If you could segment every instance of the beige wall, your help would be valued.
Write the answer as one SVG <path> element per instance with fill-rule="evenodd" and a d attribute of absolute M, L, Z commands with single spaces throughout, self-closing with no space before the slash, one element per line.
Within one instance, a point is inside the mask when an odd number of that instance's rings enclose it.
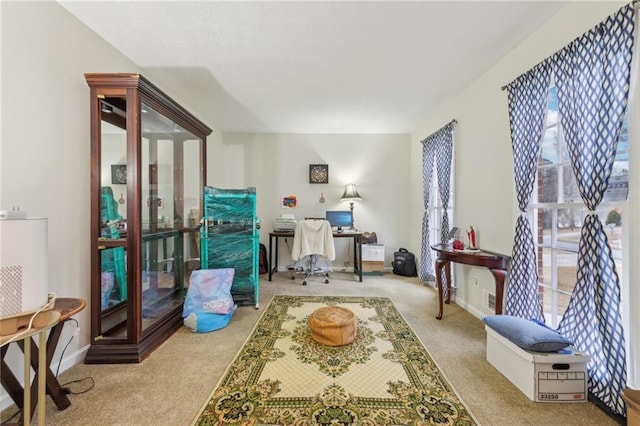
<path fill-rule="evenodd" d="M 406 165 L 409 161 L 409 135 L 356 135 L 260 134 L 224 134 L 224 146 L 230 160 L 225 169 L 228 185 L 240 187 L 253 186 L 257 187 L 258 215 L 263 222 L 261 240 L 268 246 L 268 234 L 272 229 L 272 221 L 283 213 L 294 214 L 298 220 L 307 217 L 323 217 L 326 210 L 349 210 L 349 203 L 339 201 L 346 183 L 354 182 L 363 200 L 354 204 L 354 216 L 357 228 L 366 231 L 376 231 L 379 242 L 386 245 L 386 266 L 390 267 L 394 251 L 409 244 L 411 229 L 405 225 L 409 218 L 409 193 L 408 189 L 409 171 Z M 308 184 L 308 164 L 329 164 L 329 184 Z M 333 266 L 340 267 L 347 259 L 347 240 L 336 243 L 337 258 Z M 297 195 L 299 206 L 292 210 L 283 210 L 280 205 L 281 197 L 290 194 Z M 280 247 L 279 266 L 286 266 L 290 261 L 290 255 L 286 247 Z M 318 202 L 323 194 L 325 203 Z"/>
<path fill-rule="evenodd" d="M 49 222 L 49 289 L 60 296 L 90 298 L 89 195 L 89 89 L 84 79 L 85 72 L 140 72 L 201 119 L 206 118 L 207 102 L 199 93 L 172 94 L 167 83 L 166 70 L 142 70 L 54 2 L 1 2 L 1 88 L 0 209 L 19 206 L 31 216 L 47 217 Z M 345 183 L 352 180 L 357 183 L 364 199 L 355 208 L 357 227 L 374 230 L 392 247 L 408 244 L 409 231 L 405 226 L 409 213 L 403 205 L 407 199 L 409 135 L 224 135 L 215 128 L 207 143 L 208 185 L 225 187 L 256 186 L 259 192 L 259 214 L 266 226 L 261 239 L 265 242 L 272 220 L 281 213 L 278 200 L 285 193 L 295 192 L 302 198 L 298 216 L 321 214 L 325 210 L 317 201 L 323 191 L 328 208 L 348 208 L 338 201 Z M 61 371 L 82 360 L 89 341 L 89 307 L 77 316 L 81 329 L 80 338 L 73 339 L 64 356 Z M 308 163 L 325 162 L 330 164 L 330 185 L 308 185 Z M 74 331 L 65 329 L 62 340 L 66 342 Z M 2 407 L 10 401 L 2 389 Z M 62 353 L 56 353 L 53 362 L 57 363 Z M 401 206 L 389 211 L 388 204 Z"/>
<path fill-rule="evenodd" d="M 1 32 L 1 95 L 0 210 L 18 206 L 30 216 L 48 218 L 49 290 L 61 297 L 81 297 L 90 302 L 89 242 L 90 170 L 89 89 L 84 78 L 84 72 L 141 72 L 155 83 L 153 71 L 143 71 L 55 2 L 0 2 Z M 83 349 L 89 344 L 90 312 L 89 307 L 77 315 L 81 329 L 80 338 L 73 339 L 66 351 L 61 370 L 84 360 Z M 222 160 L 214 153 L 221 145 L 221 134 L 215 130 L 209 139 L 209 164 L 212 168 L 208 182 L 220 181 L 223 177 L 218 171 Z M 64 329 L 61 341 L 69 341 L 74 329 Z M 0 392 L 3 408 L 10 401 L 3 388 Z M 189 110 L 190 105 L 167 90 L 179 102 Z M 62 347 L 52 361 L 58 363 Z"/>
<path fill-rule="evenodd" d="M 84 79 L 84 72 L 139 72 L 137 67 L 54 2 L 2 2 L 1 42 L 2 66 L 2 138 L 1 177 L 2 187 L 0 205 L 4 210 L 18 205 L 31 216 L 48 218 L 49 230 L 49 290 L 61 297 L 80 297 L 90 301 L 89 274 L 89 182 L 90 174 L 89 91 Z M 67 351 L 67 355 L 76 353 L 89 342 L 89 308 L 78 315 L 81 326 L 80 339 L 74 339 Z M 70 337 L 63 334 L 63 342 Z"/>
<path fill-rule="evenodd" d="M 471 225 L 478 227 L 480 244 L 509 254 L 516 214 L 514 203 L 512 164 L 505 93 L 499 88 L 616 10 L 621 3 L 576 2 L 571 4 L 448 104 L 430 113 L 411 136 L 403 135 L 281 135 L 223 134 L 216 129 L 208 139 L 208 184 L 226 187 L 257 186 L 259 195 L 258 214 L 266 225 L 261 238 L 264 243 L 273 218 L 281 213 L 278 201 L 283 194 L 293 192 L 300 196 L 299 218 L 328 209 L 347 207 L 338 201 L 345 183 L 355 181 L 364 199 L 355 208 L 357 227 L 376 231 L 387 246 L 387 267 L 393 250 L 403 246 L 419 254 L 422 209 L 421 140 L 453 118 L 458 120 L 456 134 L 457 225 L 464 227 Z M 206 101 L 197 93 L 175 94 L 168 90 L 166 70 L 142 70 L 53 2 L 0 2 L 1 30 L 1 86 L 0 209 L 18 205 L 32 216 L 49 217 L 49 288 L 60 296 L 89 297 L 89 91 L 82 75 L 86 72 L 141 72 L 201 119 L 206 119 Z M 61 371 L 82 360 L 82 348 L 89 344 L 89 308 L 77 316 L 81 326 L 81 338 L 73 340 L 65 355 Z M 308 163 L 329 163 L 331 182 L 327 185 L 309 185 L 307 179 Z M 458 300 L 474 313 L 481 316 L 480 294 L 462 287 Z M 479 269 L 473 273 L 481 278 L 481 288 L 492 289 L 492 276 Z M 640 254 L 637 222 L 631 229 L 634 243 L 628 252 Z M 634 153 L 632 168 L 640 170 L 639 152 Z M 457 269 L 460 285 L 471 272 Z M 317 203 L 322 190 L 327 201 L 323 206 Z M 65 330 L 64 342 L 73 330 Z M 631 276 L 638 282 L 637 269 Z M 640 187 L 635 173 L 635 188 Z"/>
<path fill-rule="evenodd" d="M 506 93 L 501 88 L 603 20 L 626 3 L 620 2 L 572 2 L 492 67 L 482 76 L 448 103 L 430 113 L 412 134 L 411 153 L 412 189 L 412 227 L 418 230 L 422 219 L 421 186 L 421 140 L 454 118 L 458 121 L 454 134 L 456 158 L 455 167 L 456 197 L 455 225 L 464 229 L 471 225 L 478 230 L 480 247 L 511 255 L 515 222 L 518 214 L 514 186 L 513 166 Z M 629 260 L 637 259 L 640 252 L 640 216 L 632 213 L 631 223 L 626 224 L 629 237 L 628 258 L 624 261 L 630 268 L 623 281 L 634 285 L 622 289 L 624 317 L 627 324 L 627 342 L 631 341 L 630 350 L 630 383 L 640 386 L 638 370 L 640 359 L 637 337 L 640 332 L 640 318 L 635 314 L 630 302 L 639 300 L 640 294 L 637 284 L 640 280 L 640 270 L 637 263 Z M 482 290 L 494 292 L 495 286 L 493 277 L 486 269 L 456 265 L 455 270 L 458 288 L 457 302 L 479 318 L 491 313 L 483 304 Z M 631 143 L 630 187 L 640 188 L 640 150 L 634 149 Z M 636 87 L 634 101 L 635 111 L 631 111 L 630 140 L 638 141 L 638 91 Z M 637 212 L 640 207 L 640 191 L 630 191 L 628 211 Z M 419 233 L 412 233 L 412 248 L 418 253 L 421 242 Z M 468 284 L 472 277 L 480 277 L 479 289 Z"/>

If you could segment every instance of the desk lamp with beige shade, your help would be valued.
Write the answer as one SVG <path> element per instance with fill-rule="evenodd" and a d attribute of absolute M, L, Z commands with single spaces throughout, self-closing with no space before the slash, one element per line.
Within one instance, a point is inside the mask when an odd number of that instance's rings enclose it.
<path fill-rule="evenodd" d="M 350 184 L 345 185 L 345 189 L 340 201 L 344 201 L 349 202 L 351 213 L 353 218 L 354 202 L 357 201 L 361 201 L 362 198 L 358 192 L 356 185 L 352 183 L 348 183 Z M 355 230 L 355 219 L 352 220 L 350 230 Z"/>

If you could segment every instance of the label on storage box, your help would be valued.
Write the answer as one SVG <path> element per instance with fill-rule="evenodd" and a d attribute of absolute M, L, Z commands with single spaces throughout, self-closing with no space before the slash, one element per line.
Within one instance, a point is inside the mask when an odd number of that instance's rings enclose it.
<path fill-rule="evenodd" d="M 583 371 L 578 371 L 574 372 L 538 372 L 538 400 L 542 402 L 581 401 L 586 401 L 586 373 Z"/>

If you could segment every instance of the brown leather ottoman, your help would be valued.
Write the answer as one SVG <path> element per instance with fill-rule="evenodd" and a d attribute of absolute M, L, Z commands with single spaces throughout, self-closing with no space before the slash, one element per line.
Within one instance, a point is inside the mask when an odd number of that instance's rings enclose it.
<path fill-rule="evenodd" d="M 340 346 L 348 344 L 354 340 L 356 333 L 356 326 L 357 320 L 355 314 L 348 309 L 337 306 L 330 306 L 316 309 L 310 316 L 308 322 L 311 333 L 313 339 L 319 343 L 331 346 Z"/>

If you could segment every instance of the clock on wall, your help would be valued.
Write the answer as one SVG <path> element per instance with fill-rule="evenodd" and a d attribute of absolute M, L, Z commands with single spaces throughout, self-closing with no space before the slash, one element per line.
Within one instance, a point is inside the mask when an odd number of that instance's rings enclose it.
<path fill-rule="evenodd" d="M 324 184 L 328 183 L 328 178 L 329 174 L 328 169 L 328 164 L 309 164 L 309 183 L 315 184 L 319 183 Z"/>

